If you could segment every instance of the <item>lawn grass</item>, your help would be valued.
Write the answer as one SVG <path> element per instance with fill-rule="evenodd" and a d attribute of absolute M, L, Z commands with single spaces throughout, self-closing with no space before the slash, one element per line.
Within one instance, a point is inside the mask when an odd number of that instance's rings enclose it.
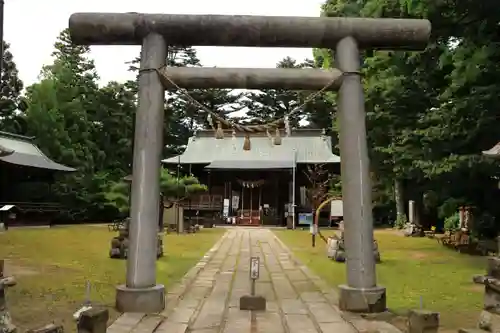
<path fill-rule="evenodd" d="M 118 315 L 113 309 L 116 284 L 124 283 L 126 261 L 108 258 L 110 240 L 117 232 L 109 232 L 106 227 L 96 226 L 72 226 L 67 227 L 36 229 L 12 229 L 0 235 L 0 258 L 7 259 L 7 272 L 15 276 L 18 284 L 7 291 L 7 301 L 15 324 L 23 331 L 30 328 L 39 327 L 51 322 L 62 323 L 67 331 L 74 331 L 76 327 L 71 315 L 81 306 L 85 299 L 85 285 L 88 280 L 91 284 L 91 302 L 109 306 L 112 319 Z M 224 229 L 203 229 L 199 233 L 182 235 L 171 234 L 165 236 L 164 244 L 165 256 L 157 261 L 157 280 L 168 287 L 179 280 L 213 245 L 224 234 Z"/>
<path fill-rule="evenodd" d="M 472 283 L 472 275 L 481 274 L 486 270 L 486 259 L 457 253 L 440 245 L 434 240 L 426 238 L 405 238 L 399 233 L 389 230 L 376 231 L 375 236 L 378 242 L 383 262 L 377 265 L 377 274 L 378 284 L 385 286 L 387 290 L 387 300 L 389 309 L 397 313 L 404 313 L 411 308 L 419 308 L 421 296 L 424 308 L 440 312 L 442 328 L 446 330 L 464 327 L 475 327 L 483 302 L 483 288 Z M 275 232 L 290 248 L 302 263 L 307 265 L 317 274 L 334 287 L 345 282 L 345 264 L 334 262 L 326 257 L 326 247 L 323 241 L 319 239 L 316 248 L 311 247 L 311 235 L 306 231 L 279 230 Z M 325 236 L 331 235 L 332 231 L 324 231 Z"/>

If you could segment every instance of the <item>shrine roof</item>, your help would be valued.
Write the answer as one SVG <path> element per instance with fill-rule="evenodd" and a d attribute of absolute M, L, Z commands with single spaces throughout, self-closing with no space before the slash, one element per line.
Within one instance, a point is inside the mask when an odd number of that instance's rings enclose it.
<path fill-rule="evenodd" d="M 340 162 L 340 157 L 332 153 L 332 145 L 330 137 L 322 135 L 321 130 L 299 129 L 292 132 L 290 136 L 286 136 L 284 132 L 280 132 L 281 140 L 281 145 L 274 144 L 273 139 L 265 133 L 250 133 L 250 150 L 243 150 L 245 133 L 238 133 L 233 137 L 231 130 L 224 132 L 224 139 L 216 139 L 214 130 L 206 130 L 198 132 L 195 136 L 191 137 L 183 154 L 165 159 L 161 162 L 168 164 L 208 164 L 207 168 L 218 169 L 286 169 L 291 168 L 296 164 L 331 164 Z"/>
<path fill-rule="evenodd" d="M 0 157 L 11 155 L 14 151 L 5 147 L 1 145 L 0 146 Z"/>
<path fill-rule="evenodd" d="M 488 157 L 499 158 L 500 158 L 500 142 L 488 150 L 483 151 L 482 154 Z"/>
<path fill-rule="evenodd" d="M 67 171 L 65 172 L 75 171 L 75 169 L 66 166 L 53 161 L 44 154 L 32 141 L 33 138 L 13 134 L 5 132 L 0 132 L 0 162 L 12 164 L 21 166 L 25 166 L 56 171 Z"/>

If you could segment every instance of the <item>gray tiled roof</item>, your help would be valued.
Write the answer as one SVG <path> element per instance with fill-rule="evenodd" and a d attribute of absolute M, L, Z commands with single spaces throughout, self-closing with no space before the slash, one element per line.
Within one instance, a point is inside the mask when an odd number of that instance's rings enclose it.
<path fill-rule="evenodd" d="M 26 137 L 16 136 L 6 133 L 0 133 L 0 143 L 1 151 L 10 151 L 12 154 L 4 155 L 0 154 L 0 161 L 12 164 L 59 171 L 75 171 L 75 169 L 57 163 L 48 158 L 43 152 Z"/>
<path fill-rule="evenodd" d="M 500 142 L 488 150 L 482 152 L 482 154 L 489 157 L 500 158 Z"/>
<path fill-rule="evenodd" d="M 242 169 L 291 168 L 295 163 L 340 163 L 340 158 L 331 152 L 331 137 L 322 136 L 320 130 L 296 130 L 288 137 L 282 134 L 282 145 L 274 145 L 272 140 L 265 134 L 250 134 L 251 149 L 247 151 L 243 150 L 244 135 L 238 133 L 233 139 L 230 131 L 225 131 L 224 139 L 215 139 L 214 131 L 202 131 L 195 137 L 190 137 L 186 150 L 180 157 L 180 164 L 210 164 L 208 168 Z M 177 164 L 179 160 L 178 156 L 161 161 L 167 164 Z"/>
<path fill-rule="evenodd" d="M 15 151 L 8 149 L 7 148 L 0 145 L 0 157 L 10 155 Z"/>

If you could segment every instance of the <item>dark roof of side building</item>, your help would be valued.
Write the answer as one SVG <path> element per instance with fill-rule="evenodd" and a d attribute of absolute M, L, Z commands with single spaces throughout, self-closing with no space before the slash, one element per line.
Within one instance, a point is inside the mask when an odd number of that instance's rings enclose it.
<path fill-rule="evenodd" d="M 41 151 L 33 142 L 33 138 L 0 131 L 0 162 L 16 165 L 56 171 L 71 172 L 76 170 L 76 169 L 54 162 Z"/>

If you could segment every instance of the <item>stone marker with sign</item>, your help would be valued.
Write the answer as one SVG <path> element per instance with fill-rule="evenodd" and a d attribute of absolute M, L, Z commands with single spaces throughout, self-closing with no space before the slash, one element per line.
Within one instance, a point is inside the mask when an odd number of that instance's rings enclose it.
<path fill-rule="evenodd" d="M 255 294 L 255 287 L 256 281 L 259 277 L 260 271 L 260 257 L 250 257 L 250 272 L 251 288 L 250 295 L 245 295 L 240 298 L 240 310 L 259 310 L 263 311 L 266 310 L 266 301 L 265 297 Z"/>

